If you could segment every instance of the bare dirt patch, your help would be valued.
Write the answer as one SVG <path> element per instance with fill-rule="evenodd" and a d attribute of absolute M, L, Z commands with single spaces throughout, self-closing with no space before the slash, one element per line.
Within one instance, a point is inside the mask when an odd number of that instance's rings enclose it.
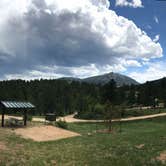
<path fill-rule="evenodd" d="M 166 151 L 164 151 L 160 153 L 160 157 L 159 155 L 156 159 L 160 161 L 164 164 L 166 161 Z"/>
<path fill-rule="evenodd" d="M 80 136 L 80 134 L 66 130 L 56 127 L 52 126 L 39 126 L 37 127 L 26 128 L 16 129 L 14 131 L 15 133 L 23 137 L 24 138 L 33 139 L 31 140 L 38 141 L 45 141 L 56 140 L 66 138 L 78 136 Z"/>
<path fill-rule="evenodd" d="M 0 142 L 0 150 L 7 150 L 7 148 L 4 142 Z"/>

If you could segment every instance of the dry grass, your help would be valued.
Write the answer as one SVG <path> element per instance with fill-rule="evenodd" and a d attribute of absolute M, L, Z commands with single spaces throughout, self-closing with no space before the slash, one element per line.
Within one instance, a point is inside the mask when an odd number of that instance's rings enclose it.
<path fill-rule="evenodd" d="M 164 152 L 160 153 L 160 157 L 159 155 L 156 159 L 162 163 L 164 164 L 166 161 L 166 151 L 162 151 Z"/>
<path fill-rule="evenodd" d="M 4 142 L 0 142 L 0 150 L 7 150 L 7 148 Z"/>
<path fill-rule="evenodd" d="M 134 146 L 138 149 L 142 149 L 145 145 L 143 144 L 138 145 Z"/>

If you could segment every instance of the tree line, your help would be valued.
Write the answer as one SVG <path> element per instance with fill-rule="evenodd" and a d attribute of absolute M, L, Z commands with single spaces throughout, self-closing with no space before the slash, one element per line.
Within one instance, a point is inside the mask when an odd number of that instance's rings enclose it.
<path fill-rule="evenodd" d="M 77 112 L 79 117 L 92 119 L 90 118 L 100 119 L 103 115 L 103 111 L 108 102 L 114 105 L 124 105 L 128 106 L 141 105 L 146 106 L 154 104 L 156 98 L 161 102 L 165 103 L 166 99 L 166 79 L 164 78 L 157 81 L 149 82 L 139 85 L 131 85 L 129 86 L 125 85 L 121 87 L 117 87 L 115 81 L 111 80 L 108 84 L 103 85 L 99 85 L 77 82 L 78 81 L 56 80 L 36 80 L 28 81 L 20 80 L 0 81 L 0 100 L 21 101 L 28 101 L 34 104 L 36 108 L 33 112 L 34 115 L 44 115 L 47 113 L 55 113 L 59 116 L 72 113 Z"/>

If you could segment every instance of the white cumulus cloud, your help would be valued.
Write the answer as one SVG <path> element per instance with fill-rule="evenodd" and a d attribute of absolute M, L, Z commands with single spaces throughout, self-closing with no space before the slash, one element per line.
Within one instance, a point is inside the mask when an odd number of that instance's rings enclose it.
<path fill-rule="evenodd" d="M 140 0 L 116 0 L 116 6 L 120 6 L 123 7 L 124 6 L 136 8 L 141 7 L 143 7 L 142 1 Z"/>
<path fill-rule="evenodd" d="M 151 38 L 132 21 L 124 17 L 117 15 L 114 10 L 110 10 L 110 4 L 108 0 L 72 0 L 68 1 L 64 0 L 13 0 L 12 2 L 9 0 L 1 0 L 0 3 L 1 10 L 0 11 L 0 17 L 4 18 L 0 22 L 0 74 L 2 78 L 11 78 L 27 74 L 30 79 L 32 74 L 36 78 L 37 72 L 40 78 L 43 74 L 44 78 L 43 71 L 47 76 L 56 77 L 65 75 L 72 76 L 79 76 L 83 77 L 110 71 L 124 71 L 131 66 L 140 67 L 143 61 L 155 58 L 159 58 L 163 56 L 163 50 L 160 44 Z M 43 68 L 56 68 L 53 73 L 49 70 L 43 70 Z M 139 4 L 134 1 L 135 4 Z"/>
<path fill-rule="evenodd" d="M 160 35 L 156 35 L 154 39 L 153 40 L 154 42 L 158 42 L 160 38 Z"/>
<path fill-rule="evenodd" d="M 159 20 L 157 16 L 154 16 L 154 21 L 158 24 L 159 24 Z"/>
<path fill-rule="evenodd" d="M 135 79 L 141 83 L 143 83 L 147 81 L 147 80 L 150 81 L 158 79 L 165 77 L 166 77 L 165 62 L 162 61 L 154 63 L 151 62 L 150 64 L 150 62 L 145 65 L 147 66 L 146 69 L 141 70 L 141 71 L 136 72 L 132 72 L 128 75 L 131 77 Z"/>

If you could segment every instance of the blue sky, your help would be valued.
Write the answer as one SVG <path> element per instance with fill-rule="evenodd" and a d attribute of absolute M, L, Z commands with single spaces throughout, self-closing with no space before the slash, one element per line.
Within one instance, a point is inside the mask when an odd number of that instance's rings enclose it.
<path fill-rule="evenodd" d="M 166 14 L 166 1 L 148 0 L 142 0 L 142 3 L 143 7 L 139 7 L 135 8 L 126 6 L 116 6 L 116 0 L 111 0 L 110 3 L 113 4 L 109 7 L 112 9 L 119 15 L 123 16 L 131 20 L 139 27 L 147 33 L 152 39 L 155 38 L 156 34 L 160 36 L 159 43 L 161 44 L 163 51 L 163 57 L 150 60 L 151 64 L 152 62 L 154 66 L 155 64 L 156 63 L 161 63 L 161 67 L 166 61 L 166 38 L 165 34 L 166 28 L 166 24 L 165 20 Z M 146 72 L 146 71 L 148 68 L 148 66 L 143 66 L 140 68 L 130 68 L 125 72 L 123 73 L 128 74 L 131 72 L 137 71 L 137 72 L 141 73 Z M 164 71 L 164 74 L 163 72 L 162 77 L 160 73 L 158 77 L 153 77 L 149 79 L 148 78 L 143 78 L 143 82 L 146 80 L 157 79 L 166 76 Z M 156 75 L 157 73 L 159 71 L 156 71 Z"/>
<path fill-rule="evenodd" d="M 160 34 L 160 38 L 159 42 L 161 43 L 165 54 L 166 44 L 166 38 L 165 34 L 166 30 L 166 24 L 165 20 L 166 14 L 166 1 L 148 0 L 142 0 L 142 3 L 144 7 L 138 8 L 127 7 L 123 7 L 115 6 L 115 0 L 112 0 L 110 3 L 112 4 L 110 8 L 114 10 L 117 14 L 125 17 L 129 19 L 134 21 L 136 24 L 138 26 L 148 34 L 151 38 L 155 38 L 156 34 Z M 156 17 L 158 20 L 158 24 L 155 20 Z"/>
<path fill-rule="evenodd" d="M 140 82 L 144 82 L 161 78 L 166 76 L 166 71 L 165 67 L 166 59 L 166 39 L 165 34 L 166 24 L 165 20 L 166 14 L 166 1 L 146 0 L 74 0 L 67 1 L 65 0 L 12 0 L 1 0 L 0 3 L 0 34 L 0 80 L 13 79 L 38 79 L 43 78 L 52 79 L 62 77 L 76 77 L 83 78 L 111 72 L 116 72 L 130 76 Z"/>

